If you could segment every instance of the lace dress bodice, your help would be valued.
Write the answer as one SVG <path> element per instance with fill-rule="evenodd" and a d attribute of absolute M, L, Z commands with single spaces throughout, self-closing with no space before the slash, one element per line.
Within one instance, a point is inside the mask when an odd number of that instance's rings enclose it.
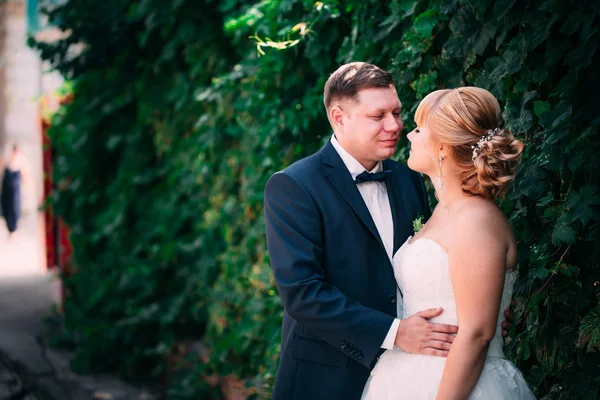
<path fill-rule="evenodd" d="M 433 240 L 424 237 L 415 239 L 409 238 L 393 257 L 394 273 L 399 287 L 403 295 L 403 313 L 400 317 L 405 319 L 418 312 L 434 308 L 443 307 L 443 313 L 430 322 L 458 325 L 455 298 L 449 271 L 448 254 L 438 243 Z M 362 400 L 387 400 L 408 399 L 431 400 L 435 399 L 442 377 L 447 358 L 407 353 L 398 348 L 383 352 L 372 372 L 363 391 Z M 478 381 L 469 398 L 473 400 L 530 400 L 534 397 L 520 372 L 510 361 L 505 359 L 502 349 L 501 323 L 503 319 L 503 311 L 508 308 L 517 276 L 516 272 L 507 272 L 505 276 L 504 287 L 499 310 L 495 335 L 490 344 L 484 366 Z"/>
<path fill-rule="evenodd" d="M 434 240 L 425 237 L 414 239 L 410 237 L 394 256 L 393 263 L 395 276 L 403 296 L 403 318 L 407 318 L 416 313 L 428 309 L 442 307 L 444 311 L 440 316 L 431 319 L 431 322 L 458 325 L 457 315 L 453 289 L 449 272 L 447 252 Z M 504 287 L 498 316 L 495 336 L 489 347 L 488 356 L 504 357 L 502 347 L 501 324 L 503 320 L 503 311 L 509 308 L 512 295 L 517 276 L 516 271 L 506 271 Z"/>

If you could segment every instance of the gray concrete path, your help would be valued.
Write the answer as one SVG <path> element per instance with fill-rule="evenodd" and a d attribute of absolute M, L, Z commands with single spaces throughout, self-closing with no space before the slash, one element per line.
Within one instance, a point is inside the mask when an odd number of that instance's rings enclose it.
<path fill-rule="evenodd" d="M 49 348 L 47 344 L 47 327 L 42 321 L 53 314 L 52 309 L 60 293 L 60 280 L 51 274 L 30 274 L 18 275 L 0 277 L 0 400 L 151 400 L 159 398 L 124 382 L 113 375 L 80 375 L 72 372 L 70 366 L 72 353 Z"/>
<path fill-rule="evenodd" d="M 71 353 L 52 349 L 47 346 L 48 332 L 43 320 L 52 315 L 61 300 L 61 281 L 55 273 L 49 273 L 39 268 L 37 257 L 32 255 L 39 237 L 35 224 L 38 217 L 34 212 L 24 216 L 23 223 L 17 232 L 9 237 L 2 219 L 0 217 L 0 400 L 150 400 L 158 397 L 136 388 L 110 375 L 77 375 L 70 370 Z"/>
<path fill-rule="evenodd" d="M 12 362 L 1 354 L 0 355 L 0 399 L 5 400 L 13 399 L 36 400 L 42 400 L 39 396 L 34 393 L 29 392 L 29 391 L 17 372 Z"/>

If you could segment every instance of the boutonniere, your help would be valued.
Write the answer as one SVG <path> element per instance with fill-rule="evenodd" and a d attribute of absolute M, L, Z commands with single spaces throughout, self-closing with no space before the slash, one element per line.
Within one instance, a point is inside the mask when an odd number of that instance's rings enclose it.
<path fill-rule="evenodd" d="M 419 216 L 414 220 L 412 222 L 414 233 L 416 233 L 423 228 L 423 216 Z"/>

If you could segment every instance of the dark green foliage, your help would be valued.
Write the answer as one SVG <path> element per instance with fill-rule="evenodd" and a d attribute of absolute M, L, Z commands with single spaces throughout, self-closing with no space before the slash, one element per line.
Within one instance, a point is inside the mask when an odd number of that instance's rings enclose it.
<path fill-rule="evenodd" d="M 517 293 L 517 324 L 509 352 L 541 399 L 596 399 L 600 383 L 600 245 L 600 206 L 597 96 L 600 86 L 597 74 L 600 9 L 589 2 L 540 0 L 414 1 L 327 1 L 279 0 L 270 2 L 165 0 L 99 2 L 78 0 L 51 11 L 51 19 L 73 34 L 55 45 L 33 44 L 73 83 L 74 100 L 56 116 L 51 134 L 57 148 L 56 179 L 70 181 L 68 189 L 56 195 L 56 208 L 72 227 L 78 273 L 68 279 L 67 320 L 82 368 L 118 368 L 127 375 L 161 371 L 167 349 L 176 341 L 199 336 L 211 350 L 210 361 L 172 385 L 172 398 L 193 398 L 198 373 L 238 374 L 268 392 L 277 364 L 281 307 L 270 272 L 262 216 L 262 190 L 269 175 L 319 148 L 330 134 L 322 103 L 322 88 L 329 74 L 342 63 L 359 60 L 372 62 L 393 72 L 404 108 L 405 131 L 412 129 L 412 116 L 419 99 L 434 89 L 476 84 L 493 92 L 503 104 L 507 127 L 527 143 L 524 160 L 514 187 L 502 203 L 514 229 L 519 245 L 520 282 Z M 86 43 L 76 58 L 66 52 L 73 43 Z M 397 157 L 405 160 L 407 144 L 403 142 Z"/>
<path fill-rule="evenodd" d="M 68 327 L 73 334 L 78 350 L 76 365 L 82 369 L 118 368 L 125 374 L 147 373 L 158 366 L 165 352 L 176 338 L 201 336 L 207 325 L 207 293 L 218 273 L 214 260 L 222 250 L 216 239 L 208 246 L 209 237 L 203 234 L 202 210 L 208 207 L 207 190 L 197 183 L 201 178 L 191 167 L 202 164 L 198 151 L 189 151 L 200 140 L 190 135 L 203 108 L 195 99 L 197 87 L 210 84 L 212 77 L 226 70 L 230 60 L 229 42 L 219 34 L 222 24 L 221 16 L 213 10 L 200 9 L 192 3 L 155 1 L 137 4 L 127 1 L 98 2 L 91 1 L 70 2 L 50 13 L 50 18 L 62 28 L 73 30 L 67 39 L 55 45 L 36 44 L 43 57 L 52 61 L 54 66 L 73 82 L 75 98 L 56 115 L 51 135 L 57 150 L 55 177 L 58 181 L 69 180 L 68 190 L 59 193 L 56 199 L 57 212 L 72 226 L 76 264 L 80 271 L 67 280 L 69 296 L 65 306 Z M 69 57 L 73 42 L 85 44 L 78 57 Z"/>

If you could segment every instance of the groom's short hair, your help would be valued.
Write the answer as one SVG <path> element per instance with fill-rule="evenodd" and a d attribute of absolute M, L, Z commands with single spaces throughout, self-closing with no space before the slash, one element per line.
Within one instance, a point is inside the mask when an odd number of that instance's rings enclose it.
<path fill-rule="evenodd" d="M 335 100 L 342 100 L 351 99 L 358 102 L 358 94 L 360 90 L 374 88 L 387 88 L 395 84 L 392 75 L 386 71 L 372 64 L 363 62 L 352 62 L 341 66 L 334 72 L 330 76 L 325 84 L 324 95 L 324 104 L 327 111 Z"/>

